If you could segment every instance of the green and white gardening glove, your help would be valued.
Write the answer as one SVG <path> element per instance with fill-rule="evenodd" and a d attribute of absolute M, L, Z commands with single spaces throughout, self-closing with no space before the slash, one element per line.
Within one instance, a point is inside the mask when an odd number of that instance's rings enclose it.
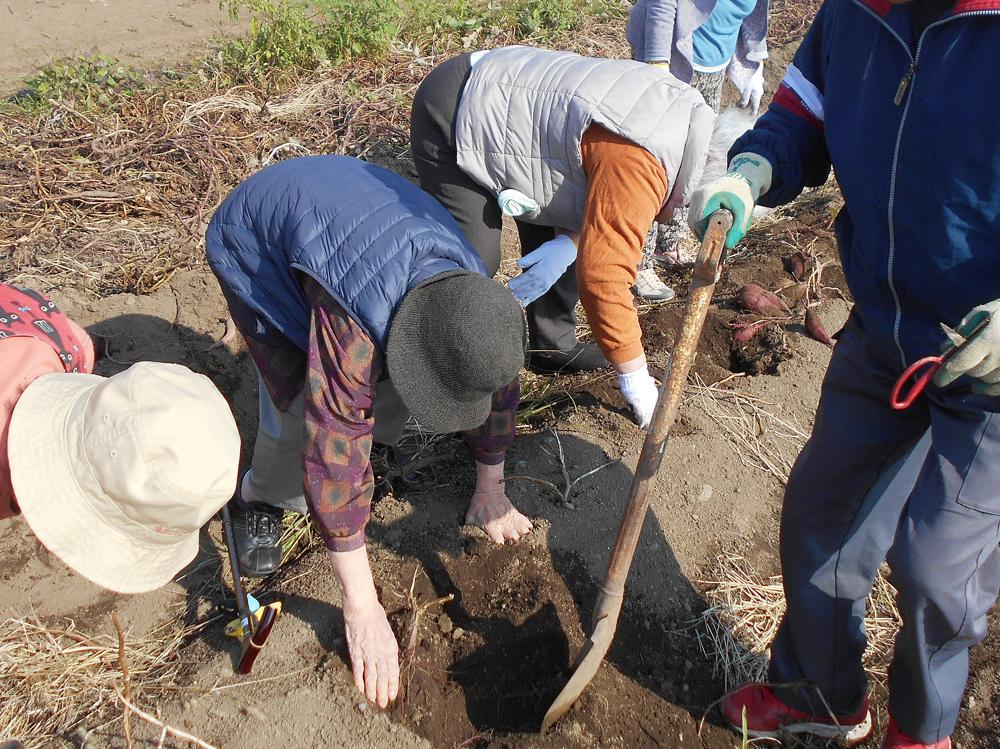
<path fill-rule="evenodd" d="M 733 225 L 726 236 L 726 247 L 731 249 L 744 237 L 750 226 L 755 204 L 759 198 L 769 190 L 772 178 L 772 166 L 767 159 L 752 153 L 741 153 L 732 160 L 727 175 L 697 187 L 691 197 L 688 214 L 689 226 L 699 239 L 703 238 L 710 216 L 720 208 L 728 209 L 734 216 Z"/>
<path fill-rule="evenodd" d="M 993 396 L 1000 396 L 1000 299 L 976 307 L 965 316 L 957 329 L 958 334 L 966 336 L 982 321 L 985 315 L 991 315 L 991 321 L 964 349 L 949 360 L 939 369 L 933 380 L 936 385 L 945 387 L 961 376 L 966 375 L 980 380 L 972 386 L 972 392 Z"/>

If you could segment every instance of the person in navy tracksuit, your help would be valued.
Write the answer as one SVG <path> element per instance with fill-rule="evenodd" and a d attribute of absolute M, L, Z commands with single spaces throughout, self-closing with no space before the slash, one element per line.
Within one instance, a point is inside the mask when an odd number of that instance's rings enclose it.
<path fill-rule="evenodd" d="M 890 670 L 889 724 L 884 747 L 949 747 L 968 674 L 968 648 L 986 635 L 987 615 L 1000 589 L 1000 230 L 1000 134 L 993 79 L 1000 34 L 1000 3 L 996 0 L 896 0 L 826 0 L 799 49 L 768 111 L 731 151 L 730 173 L 693 194 L 689 220 L 700 233 L 711 211 L 722 205 L 736 214 L 730 247 L 746 233 L 754 203 L 772 207 L 793 200 L 805 187 L 823 184 L 833 166 L 846 203 L 835 224 L 841 260 L 856 304 L 836 346 L 824 384 L 814 430 L 788 481 L 782 516 L 781 557 L 788 610 L 772 648 L 770 685 L 749 684 L 725 696 L 723 715 L 738 728 L 745 709 L 749 733 L 763 737 L 784 730 L 860 741 L 872 730 L 863 665 L 865 600 L 881 561 L 888 559 L 903 621 Z M 898 411 L 889 407 L 890 388 L 906 367 L 919 358 L 939 352 L 947 342 L 941 323 L 967 334 L 990 314 L 985 331 L 935 375 L 934 383 L 910 409 Z M 885 483 L 885 472 L 903 456 L 904 480 Z"/>

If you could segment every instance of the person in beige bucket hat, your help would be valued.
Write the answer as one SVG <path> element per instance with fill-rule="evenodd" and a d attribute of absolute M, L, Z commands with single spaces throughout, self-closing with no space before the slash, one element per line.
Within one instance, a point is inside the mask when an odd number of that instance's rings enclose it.
<path fill-rule="evenodd" d="M 165 585 L 197 555 L 200 529 L 235 493 L 241 439 L 228 404 L 209 379 L 177 364 L 143 362 L 109 378 L 88 374 L 93 368 L 93 346 L 85 332 L 62 315 L 49 300 L 32 290 L 0 284 L 0 441 L 7 445 L 0 468 L 0 519 L 20 512 L 41 542 L 72 569 L 97 584 L 120 593 L 140 593 Z"/>

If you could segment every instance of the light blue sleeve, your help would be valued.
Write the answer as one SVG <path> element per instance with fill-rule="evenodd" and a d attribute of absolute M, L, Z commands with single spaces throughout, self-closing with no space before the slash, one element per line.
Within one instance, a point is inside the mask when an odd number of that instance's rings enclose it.
<path fill-rule="evenodd" d="M 634 58 L 643 62 L 668 62 L 671 58 L 674 30 L 678 0 L 639 0 L 633 9 L 629 24 L 629 37 L 634 49 Z"/>
<path fill-rule="evenodd" d="M 694 63 L 707 68 L 721 69 L 729 62 L 736 50 L 740 29 L 744 21 L 755 9 L 758 0 L 718 0 L 708 19 L 698 28 L 693 36 Z"/>

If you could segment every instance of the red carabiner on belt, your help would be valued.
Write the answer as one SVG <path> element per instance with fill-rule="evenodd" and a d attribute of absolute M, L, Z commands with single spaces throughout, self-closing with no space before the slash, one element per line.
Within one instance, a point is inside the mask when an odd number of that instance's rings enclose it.
<path fill-rule="evenodd" d="M 976 325 L 961 344 L 953 345 L 940 355 L 924 357 L 915 362 L 904 371 L 892 388 L 890 399 L 890 405 L 895 410 L 904 410 L 910 407 L 920 395 L 943 364 L 964 349 L 991 321 L 991 317 L 988 313 L 985 318 Z M 902 393 L 904 386 L 915 377 L 912 384 L 904 395 Z M 917 376 L 921 369 L 925 370 Z"/>

